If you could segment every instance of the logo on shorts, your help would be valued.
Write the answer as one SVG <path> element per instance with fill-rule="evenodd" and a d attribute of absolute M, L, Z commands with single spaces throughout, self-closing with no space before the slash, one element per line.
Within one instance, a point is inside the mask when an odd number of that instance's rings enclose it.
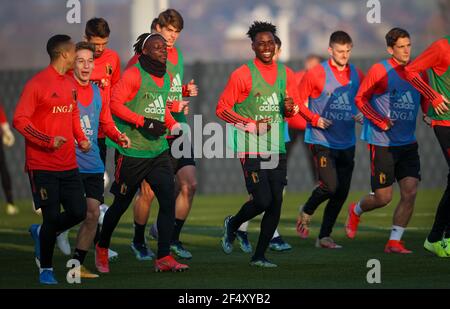
<path fill-rule="evenodd" d="M 40 191 L 41 200 L 43 200 L 43 201 L 48 199 L 48 197 L 47 190 L 45 188 L 41 188 Z"/>
<path fill-rule="evenodd" d="M 126 195 L 127 191 L 127 185 L 123 183 L 120 188 L 120 192 L 122 195 Z"/>
<path fill-rule="evenodd" d="M 379 176 L 379 183 L 381 184 L 385 184 L 386 182 L 386 174 L 382 173 L 380 173 Z"/>
<path fill-rule="evenodd" d="M 327 165 L 327 158 L 322 156 L 321 158 L 320 156 L 320 166 L 321 168 L 325 168 Z"/>
<path fill-rule="evenodd" d="M 259 183 L 259 177 L 257 172 L 252 172 L 251 175 L 253 182 L 254 183 Z"/>

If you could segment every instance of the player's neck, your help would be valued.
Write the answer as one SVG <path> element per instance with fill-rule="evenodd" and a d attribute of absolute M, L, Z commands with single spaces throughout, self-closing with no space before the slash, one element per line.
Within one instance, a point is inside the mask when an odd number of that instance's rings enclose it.
<path fill-rule="evenodd" d="M 337 70 L 340 71 L 340 72 L 345 70 L 347 66 L 347 64 L 343 65 L 338 64 L 333 58 L 329 59 L 331 60 L 331 64 L 335 67 L 336 67 Z"/>
<path fill-rule="evenodd" d="M 74 74 L 73 76 L 76 81 L 80 86 L 85 87 L 89 85 L 89 80 L 84 81 L 80 79 Z"/>
<path fill-rule="evenodd" d="M 409 63 L 407 62 L 401 61 L 397 59 L 394 57 L 390 58 L 394 61 L 393 62 L 401 66 L 405 66 Z"/>
<path fill-rule="evenodd" d="M 57 59 L 57 60 L 52 61 L 50 64 L 56 72 L 60 75 L 65 75 L 66 73 L 69 69 L 63 61 Z"/>

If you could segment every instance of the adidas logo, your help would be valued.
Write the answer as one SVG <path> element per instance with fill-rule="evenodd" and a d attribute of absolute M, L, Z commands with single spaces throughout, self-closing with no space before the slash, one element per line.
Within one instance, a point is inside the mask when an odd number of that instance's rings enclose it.
<path fill-rule="evenodd" d="M 150 114 L 155 114 L 164 115 L 165 113 L 165 105 L 164 103 L 161 95 L 159 95 L 155 101 L 149 103 L 148 107 L 145 108 L 145 113 Z"/>
<path fill-rule="evenodd" d="M 59 98 L 59 96 L 55 91 L 51 96 L 51 98 Z"/>
<path fill-rule="evenodd" d="M 390 95 L 390 99 L 393 103 L 394 101 L 393 107 L 397 109 L 405 109 L 414 110 L 416 106 L 415 105 L 410 91 L 403 92 L 399 91 L 396 91 L 394 88 L 394 92 L 393 90 Z"/>
<path fill-rule="evenodd" d="M 267 97 L 260 95 L 260 96 L 256 98 L 257 104 L 258 102 L 261 106 L 259 107 L 259 111 L 264 112 L 279 112 L 280 110 L 278 97 L 276 93 L 272 93 L 272 95 Z"/>
<path fill-rule="evenodd" d="M 346 111 L 351 111 L 351 106 L 347 91 L 335 97 L 337 98 L 333 100 L 332 104 L 330 104 L 330 108 L 333 109 L 341 110 Z"/>
<path fill-rule="evenodd" d="M 182 85 L 181 78 L 179 73 L 178 72 L 172 80 L 170 91 L 171 92 L 176 92 L 178 93 L 182 92 Z"/>
<path fill-rule="evenodd" d="M 85 115 L 80 119 L 81 123 L 81 127 L 84 132 L 86 136 L 91 136 L 94 134 L 94 130 L 93 132 L 92 128 L 89 117 L 86 115 Z"/>

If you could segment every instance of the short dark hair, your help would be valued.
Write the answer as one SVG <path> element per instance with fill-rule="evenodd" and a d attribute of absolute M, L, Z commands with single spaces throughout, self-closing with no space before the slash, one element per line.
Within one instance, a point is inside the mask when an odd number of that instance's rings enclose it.
<path fill-rule="evenodd" d="M 409 33 L 405 30 L 401 28 L 395 27 L 397 28 L 392 28 L 386 35 L 385 37 L 387 46 L 389 47 L 393 47 L 399 38 L 410 38 L 410 37 Z"/>
<path fill-rule="evenodd" d="M 161 27 L 167 27 L 170 25 L 177 29 L 178 31 L 182 31 L 182 30 L 184 26 L 184 21 L 181 15 L 177 10 L 173 9 L 168 9 L 160 13 L 157 19 L 157 24 Z"/>
<path fill-rule="evenodd" d="M 317 61 L 322 62 L 324 60 L 320 55 L 314 54 L 309 54 L 305 57 L 305 61 L 313 59 L 319 60 Z"/>
<path fill-rule="evenodd" d="M 151 24 L 150 31 L 151 32 L 155 32 L 156 30 L 156 26 L 158 22 L 158 18 L 154 18 Z"/>
<path fill-rule="evenodd" d="M 339 30 L 334 32 L 330 35 L 329 45 L 331 48 L 332 44 L 342 44 L 340 45 L 348 44 L 352 44 L 352 40 L 349 34 L 343 31 Z"/>
<path fill-rule="evenodd" d="M 276 35 L 274 35 L 274 38 L 276 46 L 280 49 L 282 45 L 281 39 Z"/>
<path fill-rule="evenodd" d="M 95 53 L 95 46 L 91 43 L 83 41 L 76 43 L 76 51 L 83 50 L 89 50 L 93 53 Z"/>
<path fill-rule="evenodd" d="M 276 26 L 270 23 L 266 22 L 255 21 L 250 27 L 247 33 L 247 35 L 251 40 L 253 43 L 255 39 L 257 34 L 263 32 L 269 32 L 273 34 L 275 37 L 276 33 Z"/>
<path fill-rule="evenodd" d="M 99 18 L 95 17 L 87 21 L 85 29 L 85 35 L 88 39 L 92 37 L 108 38 L 110 34 L 110 29 L 108 24 L 106 20 L 102 18 Z"/>
<path fill-rule="evenodd" d="M 47 52 L 49 55 L 51 60 L 54 60 L 60 55 L 62 47 L 67 44 L 71 41 L 71 37 L 67 35 L 63 34 L 59 34 L 52 36 L 48 41 L 46 46 Z"/>

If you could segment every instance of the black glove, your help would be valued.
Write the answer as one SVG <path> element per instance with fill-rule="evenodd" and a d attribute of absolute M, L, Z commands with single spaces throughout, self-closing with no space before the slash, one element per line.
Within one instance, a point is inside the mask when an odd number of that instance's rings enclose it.
<path fill-rule="evenodd" d="M 145 130 L 152 135 L 156 137 L 162 136 L 166 131 L 166 127 L 164 123 L 158 120 L 149 118 L 144 118 L 144 122 L 143 129 Z"/>

